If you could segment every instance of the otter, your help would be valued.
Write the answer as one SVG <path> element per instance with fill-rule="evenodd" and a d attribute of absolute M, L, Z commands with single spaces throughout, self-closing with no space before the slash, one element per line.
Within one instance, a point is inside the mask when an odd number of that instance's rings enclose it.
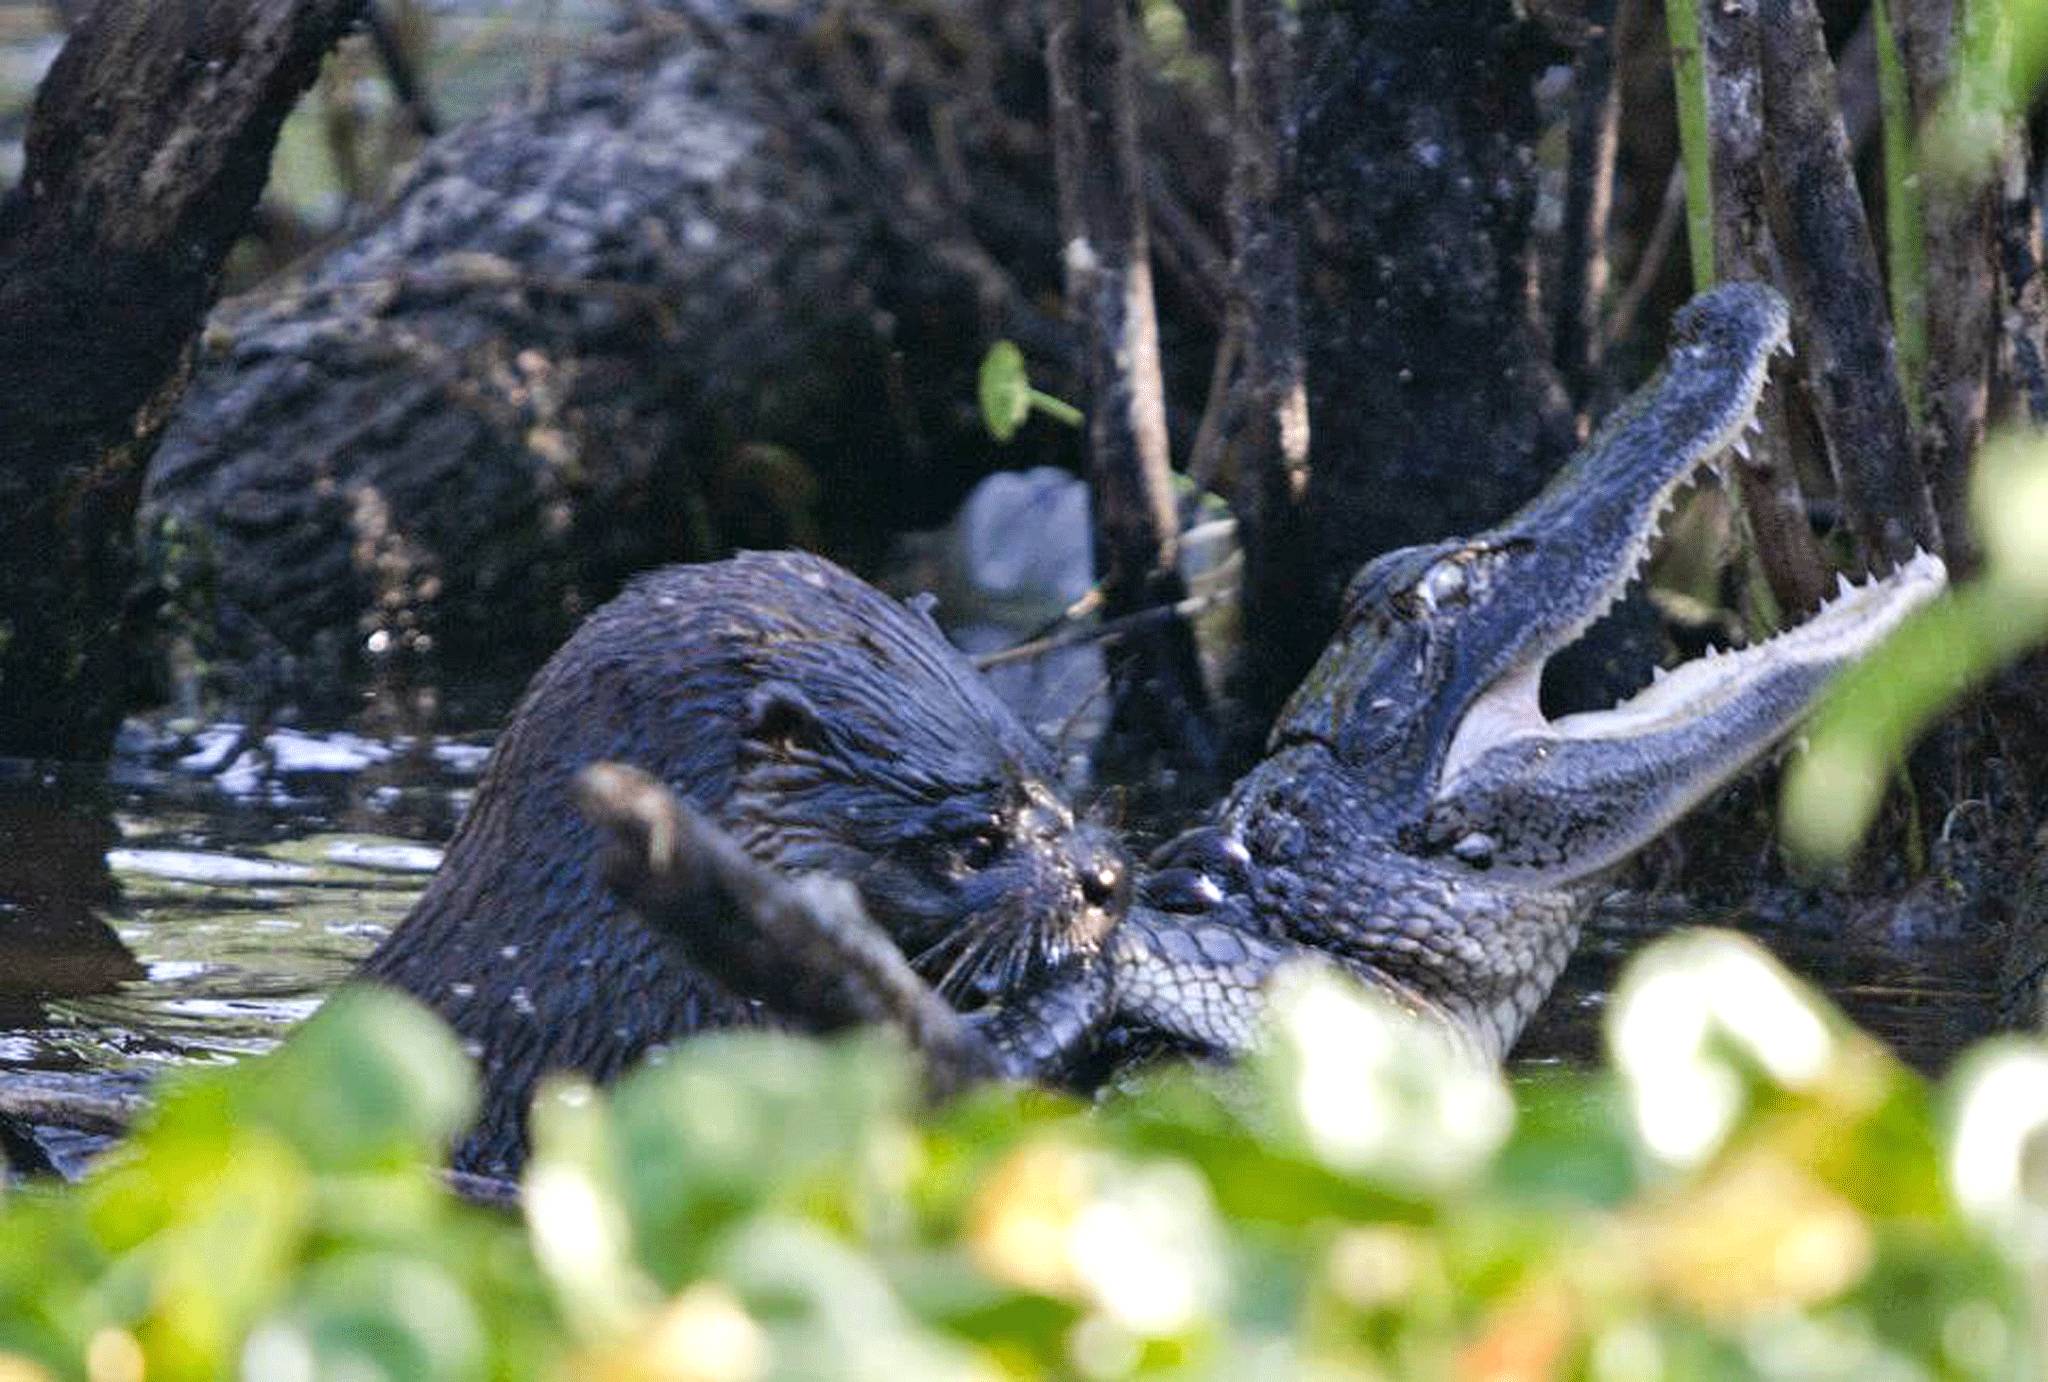
<path fill-rule="evenodd" d="M 412 993 L 454 1026 L 482 1067 L 486 1103 L 454 1159 L 457 1169 L 505 1175 L 524 1159 L 526 1106 L 541 1075 L 561 1069 L 606 1082 L 660 1043 L 704 1028 L 764 1023 L 765 1014 L 622 911 L 600 876 L 598 835 L 574 804 L 573 779 L 590 763 L 615 759 L 651 773 L 733 835 L 754 858 L 784 872 L 824 871 L 845 878 L 916 970 L 957 1007 L 971 1011 L 1101 947 L 1127 902 L 1130 866 L 1114 833 L 1076 815 L 1061 793 L 1052 752 L 1005 706 L 923 610 L 904 606 L 821 557 L 761 553 L 646 574 L 591 616 L 534 678 L 494 747 L 475 798 L 420 902 L 362 966 L 360 977 Z"/>

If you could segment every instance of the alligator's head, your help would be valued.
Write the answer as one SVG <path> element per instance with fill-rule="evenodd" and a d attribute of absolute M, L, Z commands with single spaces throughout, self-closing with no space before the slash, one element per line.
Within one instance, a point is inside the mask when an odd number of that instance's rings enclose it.
<path fill-rule="evenodd" d="M 1473 1017 L 1489 1046 L 1504 1047 L 1549 984 L 1575 936 L 1577 902 L 1593 882 L 1786 736 L 1827 680 L 1944 587 L 1941 561 L 1925 554 L 1866 586 L 1849 586 L 1805 624 L 1741 651 L 1709 655 L 1664 672 L 1644 691 L 1606 711 L 1546 719 L 1537 700 L 1544 662 L 1582 636 L 1638 578 L 1676 494 L 1742 441 L 1788 326 L 1785 304 L 1770 288 L 1747 284 L 1716 288 L 1680 312 L 1665 368 L 1619 410 L 1545 491 L 1503 524 L 1474 538 L 1391 552 L 1364 568 L 1348 593 L 1342 628 L 1275 727 L 1272 757 L 1241 784 L 1225 817 L 1250 851 L 1263 929 L 1291 935 Z"/>
<path fill-rule="evenodd" d="M 1608 710 L 1546 720 L 1537 698 L 1544 663 L 1583 634 L 1620 599 L 1651 555 L 1660 521 L 1682 489 L 1743 440 L 1767 380 L 1769 358 L 1787 342 L 1784 300 L 1762 284 L 1729 284 L 1701 296 L 1679 313 L 1665 368 L 1617 411 L 1547 489 L 1508 521 L 1477 537 L 1391 552 L 1364 568 L 1347 595 L 1343 629 L 1282 717 L 1276 738 L 1320 740 L 1346 769 L 1371 777 L 1406 849 L 1473 872 L 1557 887 L 1602 872 L 1667 828 L 1700 799 L 1771 747 L 1797 722 L 1830 674 L 1863 652 L 1945 584 L 1941 561 L 1924 553 L 1885 578 L 1842 590 L 1805 624 L 1739 652 L 1713 653 L 1659 674 L 1646 690 Z"/>

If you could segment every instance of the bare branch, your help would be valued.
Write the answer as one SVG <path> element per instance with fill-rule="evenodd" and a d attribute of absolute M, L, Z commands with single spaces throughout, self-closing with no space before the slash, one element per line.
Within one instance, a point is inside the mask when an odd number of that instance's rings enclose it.
<path fill-rule="evenodd" d="M 920 976 L 867 914 L 850 883 L 820 876 L 791 880 L 753 859 L 727 834 L 643 771 L 607 762 L 583 771 L 576 786 L 583 813 L 608 837 L 603 869 L 607 882 L 640 918 L 728 988 L 811 1030 L 828 1031 L 881 1022 L 898 1025 L 926 1060 L 934 1086 L 945 1091 L 1000 1072 L 994 1052 Z"/>
<path fill-rule="evenodd" d="M 426 138 L 434 137 L 442 129 L 442 123 L 397 30 L 377 0 L 366 0 L 364 7 L 364 23 L 395 97 L 412 122 L 417 133 Z"/>
<path fill-rule="evenodd" d="M 1607 240 L 1613 195 L 1620 101 L 1614 71 L 1628 13 L 1625 0 L 1592 0 L 1587 13 L 1588 28 L 1576 62 L 1570 121 L 1562 248 L 1559 260 L 1554 357 L 1574 405 L 1583 412 L 1593 394 L 1601 357 L 1600 308 L 1608 282 Z"/>
<path fill-rule="evenodd" d="M 1760 0 L 1771 221 L 1795 303 L 1818 413 L 1851 528 L 1871 563 L 1904 561 L 1916 547 L 1941 547 L 1933 506 L 1910 445 L 1908 412 L 1897 371 L 1896 348 L 1871 235 L 1850 165 L 1848 141 L 1837 104 L 1833 69 L 1813 0 Z"/>
<path fill-rule="evenodd" d="M 1177 569 L 1178 524 L 1171 486 L 1164 397 L 1148 247 L 1144 169 L 1139 151 L 1135 57 L 1126 0 L 1058 0 L 1052 10 L 1047 49 L 1068 311 L 1086 332 L 1089 461 L 1098 568 L 1110 617 L 1179 601 L 1186 593 Z M 1178 622 L 1128 640 L 1111 653 L 1113 733 L 1126 736 L 1130 748 L 1162 747 L 1188 767 L 1213 767 L 1218 755 L 1190 632 Z"/>

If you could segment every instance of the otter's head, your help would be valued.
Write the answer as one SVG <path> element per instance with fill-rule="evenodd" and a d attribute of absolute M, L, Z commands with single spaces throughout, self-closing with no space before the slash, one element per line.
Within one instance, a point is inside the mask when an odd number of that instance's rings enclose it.
<path fill-rule="evenodd" d="M 832 572 L 829 606 L 808 603 L 801 637 L 764 643 L 745 658 L 756 680 L 744 697 L 738 770 L 725 820 L 753 854 L 788 871 L 826 870 L 856 883 L 871 914 L 926 977 L 963 1009 L 1019 987 L 1035 975 L 1099 948 L 1128 904 L 1130 864 L 1115 833 L 1076 814 L 1060 789 L 1055 759 L 925 616 Z"/>

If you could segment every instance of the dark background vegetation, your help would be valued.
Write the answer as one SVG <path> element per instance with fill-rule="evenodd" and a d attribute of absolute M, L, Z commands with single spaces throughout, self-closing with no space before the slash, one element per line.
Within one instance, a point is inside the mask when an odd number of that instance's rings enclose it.
<path fill-rule="evenodd" d="M 1968 579 L 1980 561 L 1966 495 L 1986 430 L 2045 416 L 2035 89 L 2041 26 L 2031 5 L 1657 4 L 1017 5 L 839 0 L 773 5 L 265 5 L 261 27 L 218 4 L 80 11 L 24 125 L 23 174 L 0 219 L 7 315 L 0 749 L 91 760 L 132 707 L 390 729 L 493 724 L 526 675 L 633 570 L 751 547 L 810 544 L 876 574 L 895 534 L 937 523 L 990 471 L 1049 460 L 1086 475 L 1095 499 L 1096 617 L 1114 624 L 1100 765 L 1144 800 L 1168 779 L 1194 800 L 1256 752 L 1265 724 L 1329 634 L 1344 581 L 1376 551 L 1487 525 L 1529 496 L 1656 358 L 1670 311 L 1715 277 L 1769 278 L 1794 300 L 1798 362 L 1782 368 L 1754 454 L 1680 519 L 1647 588 L 1552 672 L 1553 707 L 1604 705 L 1675 653 L 1759 636 L 1812 610 L 1838 573 L 1882 569 L 1925 544 Z M 1867 931 L 1946 929 L 1975 955 L 1960 982 L 1998 989 L 2030 859 L 2042 732 L 2037 681 L 2024 669 L 1998 678 L 1920 748 L 1852 884 Z M 1180 620 L 1139 614 L 1184 597 L 1180 533 L 1197 492 L 1230 504 L 1243 561 L 1239 618 L 1205 664 Z M 1698 895 L 1738 901 L 1789 875 L 1766 842 L 1770 811 L 1755 789 L 1726 803 L 1661 864 Z M 1038 414 L 999 444 L 975 405 L 975 369 L 995 342 L 1014 342 L 1038 387 L 1087 410 L 1081 430 Z"/>
<path fill-rule="evenodd" d="M 2046 627 L 2035 431 L 2048 420 L 2038 87 L 2048 27 L 2027 0 L 1469 2 L 670 0 L 474 9 L 414 0 L 104 0 L 0 9 L 21 150 L 0 215 L 0 755 L 99 761 L 135 709 L 399 729 L 487 722 L 581 616 L 648 565 L 798 543 L 876 571 L 896 533 L 937 524 L 990 472 L 1048 460 L 1088 477 L 1110 709 L 1098 761 L 1112 780 L 1207 782 L 1237 766 L 1330 630 L 1344 581 L 1375 552 L 1488 524 L 1529 496 L 1654 362 L 1676 305 L 1717 277 L 1775 281 L 1794 303 L 1795 340 L 1753 456 L 1683 515 L 1650 581 L 1545 692 L 1559 706 L 1611 700 L 1672 652 L 1762 635 L 1812 609 L 1834 579 L 1939 549 L 1967 593 L 1843 697 L 1790 826 L 1839 857 L 1874 813 L 1876 846 L 1821 873 L 1778 852 L 1766 787 L 1737 790 L 1646 866 L 1648 879 L 1793 925 L 1926 942 L 1974 1007 L 1967 1033 L 2035 1019 L 2048 942 L 2035 849 L 2048 727 L 2032 647 Z M 199 1376 L 264 1346 L 474 1376 L 569 1358 L 623 1375 L 757 1376 L 764 1357 L 852 1357 L 829 1302 L 860 1298 L 896 1369 L 1248 1367 L 1260 1352 L 1515 1376 L 1654 1358 L 1770 1374 L 1757 1322 L 1816 1311 L 1852 1370 L 1889 1350 L 1954 1375 L 2026 1375 L 2037 1322 L 2020 1306 L 2043 1261 L 2033 1203 L 1961 1154 L 1968 1119 L 1935 1120 L 1926 1090 L 1744 948 L 1670 963 L 1703 1015 L 1696 1044 L 1552 1095 L 1527 1088 L 1514 1142 L 1411 1100 L 1411 1136 L 1479 1148 L 1441 1185 L 1338 1138 L 1283 1053 L 1251 1112 L 1196 1081 L 1098 1124 L 1020 1107 L 917 1124 L 878 1056 L 718 1055 L 610 1112 L 555 1114 L 538 1164 L 604 1242 L 460 1217 L 419 1171 L 463 1101 L 459 1059 L 415 1079 L 343 1012 L 291 1073 L 199 1085 L 99 1199 L 0 1216 L 31 1268 L 69 1241 L 68 1278 L 0 1265 L 1 1361 L 102 1356 Z M 1079 1252 L 1015 1253 L 1004 1214 L 1069 1225 L 1093 1205 L 1165 1261 L 1317 1262 L 1256 1293 L 1222 1265 L 1164 1317 L 1117 1296 Z M 1182 620 L 1181 532 L 1196 492 L 1228 501 L 1244 564 L 1235 642 L 1207 661 Z M 775 1097 L 813 1090 L 817 1156 L 747 1170 L 686 1121 L 696 1077 L 744 1107 L 761 1144 L 791 1147 Z M 998 340 L 1020 347 L 1035 386 L 1084 409 L 1078 430 L 1039 413 L 999 444 L 975 402 L 977 367 Z M 1729 1110 L 1706 1153 L 1674 1154 L 1639 1090 L 1686 1079 Z M 2020 1165 L 2038 1053 L 2012 1048 L 1953 1087 L 2016 1113 L 2000 1145 Z M 1803 1075 L 1776 1058 L 1805 1027 L 1746 1027 L 1710 994 L 1719 981 L 1836 1034 Z M 674 1136 L 677 1164 L 730 1170 L 653 1186 L 621 1175 L 605 1140 Z M 1557 1257 L 1572 1240 L 1621 1243 L 1647 1289 Z M 216 1291 L 199 1278 L 249 1203 L 248 1273 Z M 376 1282 L 391 1265 L 451 1308 L 430 1328 Z M 322 1176 L 373 1187 L 360 1217 L 319 1200 Z M 316 1108 L 302 1089 L 356 1059 L 368 1073 Z M 440 1227 L 432 1243 L 373 1223 L 387 1202 Z M 1726 1205 L 1806 1238 L 1726 1236 Z M 871 1143 L 922 1149 L 873 1186 Z M 962 1258 L 987 1290 L 931 1290 Z M 875 1081 L 837 1114 L 817 1089 Z M 390 1140 L 351 1132 L 401 1109 Z"/>

